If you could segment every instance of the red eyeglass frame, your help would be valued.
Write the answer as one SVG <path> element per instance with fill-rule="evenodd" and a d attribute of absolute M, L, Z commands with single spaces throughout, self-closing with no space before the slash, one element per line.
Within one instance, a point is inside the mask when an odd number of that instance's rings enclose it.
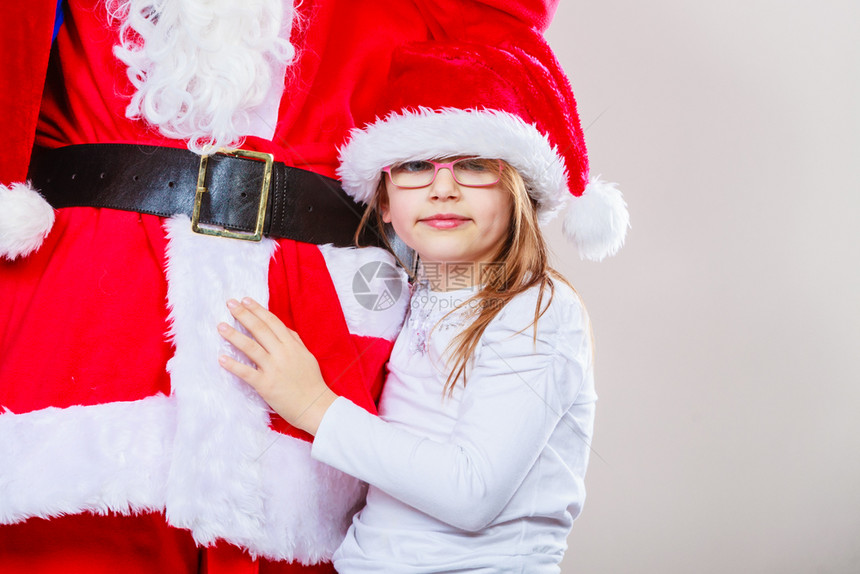
<path fill-rule="evenodd" d="M 503 164 L 501 159 L 495 159 L 498 163 L 498 171 L 499 177 L 494 181 L 490 183 L 476 185 L 461 182 L 457 177 L 453 168 L 455 163 L 462 161 L 477 159 L 483 159 L 476 157 L 464 157 L 447 162 L 438 162 L 434 160 L 412 160 L 417 161 L 431 163 L 434 167 L 434 173 L 430 181 L 426 184 L 415 186 L 403 186 L 394 184 L 391 172 L 392 167 L 400 164 L 392 164 L 383 168 L 382 171 L 388 175 L 392 184 L 403 189 L 418 189 L 432 185 L 436 178 L 440 169 L 448 168 L 457 184 L 469 187 L 489 187 L 495 185 L 500 181 L 503 168 Z M 405 164 L 411 162 L 401 162 Z"/>

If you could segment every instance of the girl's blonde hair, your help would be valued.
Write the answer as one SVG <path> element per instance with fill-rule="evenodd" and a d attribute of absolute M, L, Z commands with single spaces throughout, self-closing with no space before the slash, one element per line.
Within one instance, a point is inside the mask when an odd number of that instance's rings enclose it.
<path fill-rule="evenodd" d="M 558 280 L 572 288 L 569 282 L 548 264 L 548 250 L 538 224 L 536 201 L 528 194 L 526 184 L 518 171 L 504 161 L 500 185 L 511 194 L 513 204 L 509 231 L 493 258 L 494 264 L 482 266 L 480 282 L 482 286 L 476 294 L 453 309 L 448 315 L 468 306 L 471 310 L 473 319 L 465 329 L 454 338 L 449 346 L 451 369 L 445 385 L 445 393 L 450 393 L 461 376 L 465 386 L 467 365 L 487 327 L 507 303 L 520 294 L 536 286 L 539 290 L 532 323 L 522 329 L 534 326 L 536 335 L 536 323 L 548 308 L 554 293 L 553 280 Z M 380 208 L 388 201 L 384 176 L 361 220 L 355 242 L 371 218 L 385 239 L 385 232 Z M 545 291 L 549 291 L 549 299 L 542 305 Z"/>

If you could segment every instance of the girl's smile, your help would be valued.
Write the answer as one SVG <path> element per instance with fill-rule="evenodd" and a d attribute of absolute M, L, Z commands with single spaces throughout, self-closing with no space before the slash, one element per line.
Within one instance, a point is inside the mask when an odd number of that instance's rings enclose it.
<path fill-rule="evenodd" d="M 438 214 L 425 218 L 419 220 L 419 222 L 440 230 L 454 229 L 467 223 L 472 220 L 467 217 L 454 214 L 442 213 L 444 214 Z"/>

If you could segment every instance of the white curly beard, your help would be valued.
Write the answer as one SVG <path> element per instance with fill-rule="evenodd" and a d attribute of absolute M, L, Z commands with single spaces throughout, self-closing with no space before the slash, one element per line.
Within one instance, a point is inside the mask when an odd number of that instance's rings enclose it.
<path fill-rule="evenodd" d="M 240 145 L 244 136 L 253 135 L 271 138 L 274 131 L 286 67 L 296 54 L 288 39 L 295 12 L 289 0 L 106 0 L 107 10 L 112 19 L 120 22 L 120 43 L 114 50 L 116 57 L 128 66 L 128 77 L 136 90 L 126 111 L 128 118 L 146 120 L 167 137 L 188 140 L 188 148 L 198 153 L 206 153 L 213 149 Z"/>

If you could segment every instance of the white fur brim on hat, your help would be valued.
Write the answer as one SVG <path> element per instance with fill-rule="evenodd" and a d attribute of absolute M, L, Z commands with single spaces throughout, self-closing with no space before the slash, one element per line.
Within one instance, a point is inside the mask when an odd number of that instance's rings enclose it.
<path fill-rule="evenodd" d="M 53 209 L 39 193 L 26 183 L 15 183 L 9 186 L 0 185 L 0 256 L 13 261 L 19 257 L 25 257 L 39 248 L 53 226 L 55 216 Z"/>
<path fill-rule="evenodd" d="M 493 110 L 466 110 L 451 108 L 435 110 L 420 107 L 418 110 L 392 114 L 367 126 L 361 130 L 353 130 L 350 141 L 340 149 L 340 167 L 338 171 L 344 190 L 359 202 L 368 203 L 378 186 L 383 168 L 397 162 L 442 158 L 460 155 L 502 159 L 518 170 L 525 180 L 531 194 L 538 202 L 540 220 L 549 220 L 561 209 L 568 197 L 566 168 L 563 160 L 548 140 L 536 127 L 509 113 Z"/>
<path fill-rule="evenodd" d="M 597 261 L 614 254 L 623 245 L 629 220 L 626 204 L 615 185 L 595 179 L 590 182 L 581 196 L 573 196 L 567 185 L 568 176 L 563 157 L 538 129 L 515 115 L 498 110 L 467 110 L 448 108 L 437 110 L 421 108 L 415 111 L 393 113 L 361 129 L 352 130 L 350 141 L 340 149 L 340 166 L 338 171 L 344 190 L 358 202 L 368 203 L 377 189 L 384 167 L 400 162 L 466 155 L 502 159 L 517 169 L 524 179 L 531 195 L 538 203 L 538 219 L 543 224 L 550 220 L 567 205 L 568 209 L 564 223 L 565 236 L 576 244 L 582 258 Z"/>

